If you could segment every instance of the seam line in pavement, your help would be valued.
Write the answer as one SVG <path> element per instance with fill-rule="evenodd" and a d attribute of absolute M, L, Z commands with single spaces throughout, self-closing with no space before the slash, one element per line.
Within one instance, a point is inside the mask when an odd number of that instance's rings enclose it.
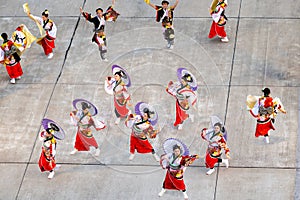
<path fill-rule="evenodd" d="M 72 35 L 71 38 L 70 42 L 65 54 L 64 60 L 61 67 L 60 73 L 59 73 L 51 93 L 50 97 L 48 101 L 48 103 L 44 112 L 43 117 L 44 118 L 46 114 L 50 104 L 50 102 L 54 93 L 55 89 L 60 77 L 66 61 L 67 57 L 68 54 L 74 37 L 80 20 L 81 13 L 78 17 L 77 23 L 76 24 Z M 39 130 L 38 130 L 32 150 L 25 168 L 24 173 L 21 180 L 15 199 L 17 200 L 23 183 L 27 170 L 35 148 L 39 133 Z M 83 1 L 83 6 L 81 7 L 84 7 L 86 0 Z"/>
<path fill-rule="evenodd" d="M 226 121 L 228 108 L 229 101 L 231 89 L 231 84 L 233 72 L 234 63 L 235 59 L 235 55 L 237 43 L 238 32 L 239 28 L 240 17 L 242 2 L 242 0 L 240 0 L 240 2 L 238 14 L 236 26 L 235 38 L 234 39 L 234 44 L 232 58 L 230 73 L 230 75 L 228 85 L 228 90 L 226 104 L 225 109 L 224 124 L 225 125 L 226 125 Z M 216 177 L 215 187 L 214 196 L 214 200 L 218 199 L 217 198 L 217 188 L 218 184 L 219 170 L 219 162 L 218 165 Z"/>

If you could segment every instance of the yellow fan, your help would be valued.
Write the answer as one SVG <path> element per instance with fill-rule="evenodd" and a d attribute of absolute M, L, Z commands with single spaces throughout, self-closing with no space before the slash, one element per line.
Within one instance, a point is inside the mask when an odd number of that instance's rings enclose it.
<path fill-rule="evenodd" d="M 23 8 L 25 13 L 28 14 L 31 19 L 35 21 L 38 27 L 41 37 L 41 38 L 45 37 L 46 34 L 45 31 L 40 23 L 34 18 L 32 14 L 30 14 L 30 9 L 28 3 L 24 3 L 26 4 L 23 4 Z"/>

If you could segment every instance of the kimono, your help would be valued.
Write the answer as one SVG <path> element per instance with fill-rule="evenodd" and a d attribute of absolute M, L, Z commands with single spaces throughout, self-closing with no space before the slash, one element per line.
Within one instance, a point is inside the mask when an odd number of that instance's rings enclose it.
<path fill-rule="evenodd" d="M 188 85 L 177 84 L 172 82 L 170 82 L 166 90 L 168 93 L 175 97 L 176 101 L 176 120 L 175 118 L 174 126 L 176 126 L 183 123 L 189 116 L 188 113 L 187 113 L 190 108 L 191 105 L 195 105 L 196 101 L 197 101 L 197 97 L 193 90 L 192 91 Z"/>
<path fill-rule="evenodd" d="M 223 137 L 223 133 L 221 132 L 217 133 L 214 131 L 207 131 L 206 127 L 202 132 L 201 135 L 202 138 L 209 143 L 206 153 L 205 160 L 206 167 L 211 169 L 214 168 L 215 164 L 219 162 L 221 162 L 222 149 L 225 151 L 225 154 L 228 154 L 230 151 L 227 145 L 226 139 Z"/>
<path fill-rule="evenodd" d="M 96 124 L 90 113 L 84 114 L 82 110 L 78 110 L 80 111 L 74 111 L 70 114 L 72 122 L 78 127 L 75 142 L 74 148 L 78 150 L 79 151 L 89 151 L 91 146 L 97 148 L 98 148 L 98 145 L 92 133 L 91 127 L 93 127 L 98 131 L 104 129 L 106 126 L 102 123 L 98 125 L 99 124 Z"/>
<path fill-rule="evenodd" d="M 45 21 L 43 21 L 41 17 L 33 16 L 33 17 L 43 28 L 45 30 L 46 36 L 43 37 L 37 40 L 37 43 L 41 45 L 42 45 L 45 55 L 49 55 L 49 54 L 53 53 L 53 49 L 55 48 L 55 42 L 57 32 L 57 28 L 55 24 L 52 20 L 48 19 Z"/>
<path fill-rule="evenodd" d="M 163 183 L 163 187 L 164 189 L 175 190 L 180 190 L 185 191 L 186 187 L 184 182 L 183 175 L 188 165 L 192 163 L 197 157 L 197 155 L 188 155 L 186 156 L 180 155 L 177 157 L 172 153 L 165 155 L 165 156 L 168 162 L 166 175 Z"/>
<path fill-rule="evenodd" d="M 227 18 L 224 13 L 225 13 L 225 9 L 227 6 L 227 1 L 225 0 L 221 2 L 218 2 L 215 8 L 210 8 L 213 9 L 210 14 L 211 14 L 213 20 L 208 37 L 209 38 L 213 38 L 216 36 L 218 36 L 222 38 L 225 38 L 227 35 L 225 31 L 225 26 L 227 19 Z"/>
<path fill-rule="evenodd" d="M 126 106 L 127 102 L 128 101 L 130 100 L 130 96 L 127 90 L 127 88 L 122 80 L 119 80 L 115 85 L 113 88 L 114 102 L 115 109 L 115 113 L 118 118 L 125 118 L 127 115 L 129 111 Z"/>
<path fill-rule="evenodd" d="M 48 171 L 52 171 L 56 166 L 55 156 L 56 154 L 56 140 L 53 136 L 48 138 L 44 136 L 45 131 L 44 131 L 40 133 L 40 140 L 44 141 L 43 142 L 42 151 L 39 160 L 39 167 L 41 171 L 41 172 Z"/>
<path fill-rule="evenodd" d="M 9 40 L 5 41 L 4 41 L 0 48 L 0 63 L 4 65 L 6 68 L 8 74 L 11 79 L 18 78 L 23 75 L 22 66 L 21 68 L 20 61 L 21 59 L 17 52 L 17 47 L 15 46 L 13 41 Z"/>
<path fill-rule="evenodd" d="M 126 126 L 132 129 L 132 132 L 130 138 L 130 153 L 133 154 L 135 153 L 135 149 L 138 153 L 153 153 L 154 151 L 153 147 L 152 146 L 149 142 L 147 137 L 154 138 L 155 138 L 158 131 L 154 129 L 150 122 L 148 120 L 144 120 L 142 116 L 138 115 L 133 116 L 132 114 L 125 122 Z"/>

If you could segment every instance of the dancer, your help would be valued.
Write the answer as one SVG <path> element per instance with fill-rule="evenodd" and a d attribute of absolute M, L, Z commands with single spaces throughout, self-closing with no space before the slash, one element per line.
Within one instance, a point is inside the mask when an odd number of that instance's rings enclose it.
<path fill-rule="evenodd" d="M 150 1 L 151 0 L 145 0 L 146 3 L 150 6 L 156 10 L 156 21 L 158 22 L 162 22 L 163 31 L 164 39 L 167 40 L 167 48 L 172 49 L 173 49 L 174 44 L 174 40 L 175 36 L 173 24 L 173 12 L 178 4 L 180 0 L 176 0 L 176 1 L 173 6 L 169 6 L 169 2 L 165 0 L 164 0 L 161 2 L 161 6 L 152 4 Z"/>
<path fill-rule="evenodd" d="M 7 33 L 3 33 L 2 32 L 1 37 L 3 40 L 3 44 L 1 45 L 0 52 L 0 63 L 4 65 L 10 78 L 10 82 L 11 84 L 15 84 L 17 79 L 18 80 L 21 79 L 22 74 L 23 76 L 23 71 L 20 62 L 21 59 L 17 52 L 18 52 L 18 48 L 15 46 L 13 41 L 8 39 L 8 37 Z"/>
<path fill-rule="evenodd" d="M 269 130 L 275 130 L 274 124 L 275 120 L 276 117 L 279 112 L 286 114 L 286 110 L 285 110 L 283 105 L 278 97 L 272 98 L 271 96 L 271 92 L 269 88 L 265 88 L 261 91 L 265 94 L 262 97 L 249 95 L 247 97 L 247 108 L 252 116 L 257 119 L 256 131 L 255 132 L 255 137 L 263 136 L 264 138 L 265 143 L 270 143 L 269 134 Z"/>
<path fill-rule="evenodd" d="M 24 10 L 27 14 L 29 18 L 36 22 L 40 30 L 41 36 L 42 37 L 38 39 L 37 42 L 40 45 L 42 45 L 45 55 L 50 59 L 53 57 L 53 50 L 55 47 L 55 42 L 57 32 L 57 28 L 53 20 L 49 19 L 49 12 L 46 8 L 42 13 L 42 15 L 41 17 L 35 16 L 31 14 L 27 3 L 27 7 L 25 3 L 24 6 L 23 4 Z"/>
<path fill-rule="evenodd" d="M 96 11 L 96 15 L 98 15 L 94 17 L 88 13 L 83 11 L 82 7 L 80 7 L 80 12 L 85 18 L 85 19 L 94 24 L 94 32 L 95 32 L 92 39 L 92 42 L 94 42 L 98 45 L 100 53 L 101 59 L 104 61 L 108 61 L 107 56 L 107 48 L 105 32 L 104 33 L 105 26 L 105 22 L 108 21 L 115 21 L 118 17 L 119 13 L 117 12 L 113 9 L 116 0 L 112 0 L 112 5 L 108 7 L 105 13 L 103 13 L 103 9 L 101 8 L 97 8 Z"/>
<path fill-rule="evenodd" d="M 54 177 L 55 171 L 59 166 L 60 165 L 56 165 L 56 159 L 55 161 L 56 151 L 56 146 L 57 144 L 56 139 L 60 140 L 64 140 L 65 134 L 62 128 L 57 124 L 53 121 L 48 119 L 44 119 L 43 118 L 42 123 L 44 130 L 40 133 L 39 138 L 43 143 L 42 147 L 42 151 L 39 160 L 39 167 L 42 173 L 43 172 L 47 171 L 49 172 L 48 179 L 52 179 Z"/>
<path fill-rule="evenodd" d="M 160 162 L 163 169 L 167 169 L 166 175 L 163 184 L 162 189 L 158 195 L 162 197 L 166 190 L 179 190 L 183 192 L 184 199 L 187 200 L 188 196 L 186 191 L 186 187 L 184 182 L 183 175 L 186 170 L 186 168 L 196 160 L 200 156 L 196 155 L 188 155 L 188 150 L 185 144 L 174 138 L 169 138 L 163 143 L 164 150 L 166 154 L 165 154 L 161 156 L 161 160 Z"/>
<path fill-rule="evenodd" d="M 213 131 L 212 129 L 208 130 L 207 128 L 202 129 L 201 136 L 207 143 L 208 141 L 208 147 L 206 152 L 205 163 L 207 168 L 209 168 L 209 170 L 205 174 L 210 175 L 215 172 L 215 164 L 218 163 L 224 163 L 227 169 L 229 167 L 229 163 L 228 159 L 230 159 L 230 151 L 227 145 L 226 139 L 224 136 L 226 133 L 225 127 L 219 122 L 218 122 L 213 125 Z M 222 149 L 225 151 L 226 159 L 222 158 L 221 157 L 222 153 Z"/>
<path fill-rule="evenodd" d="M 12 40 L 14 43 L 14 44 L 18 49 L 17 53 L 18 53 L 20 57 L 25 51 L 26 49 L 30 48 L 31 44 L 36 40 L 36 37 L 32 35 L 30 31 L 28 29 L 24 24 L 20 24 L 13 33 L 12 36 Z"/>
<path fill-rule="evenodd" d="M 182 130 L 184 121 L 186 121 L 189 117 L 193 123 L 194 119 L 194 115 L 190 113 L 188 114 L 192 105 L 195 110 L 195 105 L 197 101 L 197 96 L 195 92 L 193 92 L 197 90 L 197 83 L 195 78 L 191 72 L 184 68 L 180 68 L 177 70 L 177 74 L 179 82 L 173 83 L 173 81 L 170 81 L 167 87 L 166 91 L 170 94 L 176 98 L 176 119 L 174 123 L 174 127 L 178 126 L 178 130 Z"/>
<path fill-rule="evenodd" d="M 130 95 L 127 90 L 128 86 L 129 88 L 131 84 L 130 78 L 126 70 L 121 67 L 117 65 L 113 65 L 112 67 L 112 71 L 114 75 L 114 78 L 110 77 L 107 77 L 105 81 L 105 91 L 109 94 L 114 96 L 114 101 L 115 113 L 116 117 L 115 124 L 118 125 L 121 119 L 126 118 L 132 112 L 126 107 L 128 106 L 126 105 L 131 106 L 130 99 Z"/>
<path fill-rule="evenodd" d="M 157 123 L 158 117 L 157 113 L 152 106 L 143 102 L 139 102 L 135 107 L 136 114 L 130 114 L 126 120 L 125 123 L 127 127 L 132 129 L 132 132 L 130 138 L 130 155 L 129 160 L 133 160 L 135 155 L 135 150 L 139 153 L 152 153 L 153 156 L 157 162 L 161 160 L 160 159 L 156 153 L 154 149 L 148 140 L 148 137 L 154 139 L 160 130 L 158 129 L 153 129 L 155 128 L 153 126 Z"/>
<path fill-rule="evenodd" d="M 99 156 L 100 154 L 100 150 L 98 145 L 92 133 L 91 127 L 93 127 L 98 131 L 103 129 L 106 127 L 104 123 L 100 121 L 93 119 L 92 115 L 93 116 L 95 116 L 98 112 L 96 107 L 91 103 L 86 100 L 82 99 L 76 99 L 73 101 L 73 105 L 76 110 L 70 113 L 71 119 L 74 125 L 78 127 L 76 137 L 74 148 L 72 152 L 69 154 L 73 155 L 78 151 L 90 151 L 91 146 L 95 148 L 95 156 Z"/>
<path fill-rule="evenodd" d="M 210 13 L 211 15 L 213 20 L 208 37 L 211 39 L 217 36 L 222 39 L 220 40 L 223 42 L 229 42 L 229 40 L 225 31 L 225 26 L 227 19 L 227 18 L 224 13 L 225 13 L 225 9 L 227 6 L 227 0 L 213 0 L 210 9 Z"/>

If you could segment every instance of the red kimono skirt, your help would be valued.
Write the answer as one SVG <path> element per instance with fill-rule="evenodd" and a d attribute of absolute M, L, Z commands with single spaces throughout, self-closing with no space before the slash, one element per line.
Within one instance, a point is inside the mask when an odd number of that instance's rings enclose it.
<path fill-rule="evenodd" d="M 13 64 L 6 64 L 6 69 L 8 74 L 10 78 L 16 78 L 23 75 L 23 72 L 21 67 L 20 62 L 16 62 Z"/>
<path fill-rule="evenodd" d="M 177 178 L 173 175 L 171 173 L 168 169 L 167 171 L 163 185 L 164 190 L 165 189 L 176 190 L 184 190 L 186 189 L 185 184 L 183 178 L 184 177 L 178 178 Z"/>
<path fill-rule="evenodd" d="M 94 137 L 92 136 L 94 135 L 89 136 L 82 134 L 78 128 L 78 130 L 76 136 L 76 138 L 74 148 L 78 150 L 79 151 L 88 151 L 90 150 L 90 146 L 92 146 L 96 148 L 98 148 L 98 145 Z"/>
<path fill-rule="evenodd" d="M 44 150 L 42 150 L 39 161 L 39 165 L 41 172 L 48 171 L 49 171 L 53 170 L 56 166 L 55 160 L 53 156 L 52 159 L 46 157 Z"/>
<path fill-rule="evenodd" d="M 136 149 L 138 153 L 152 153 L 153 146 L 152 148 L 152 146 L 149 142 L 147 138 L 143 139 L 137 137 L 133 134 L 131 134 L 130 141 L 130 153 L 133 154 L 134 154 L 134 153 Z"/>

